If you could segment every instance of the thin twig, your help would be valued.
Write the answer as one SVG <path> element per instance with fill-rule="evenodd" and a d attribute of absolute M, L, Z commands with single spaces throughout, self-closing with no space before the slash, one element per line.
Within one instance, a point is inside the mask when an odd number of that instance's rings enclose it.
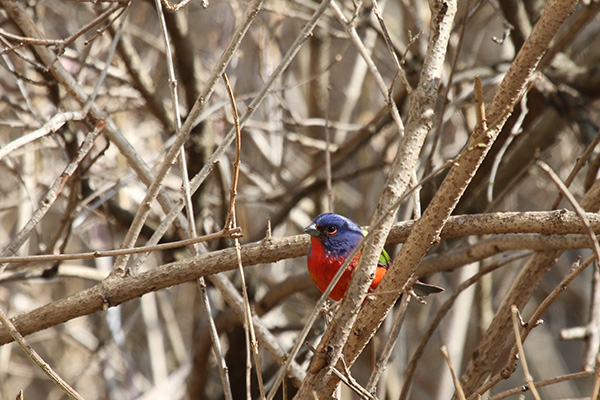
<path fill-rule="evenodd" d="M 576 162 L 564 183 L 568 188 L 573 181 L 579 172 L 588 161 L 593 152 L 596 147 L 600 142 L 600 130 L 594 138 L 586 148 L 584 152 L 578 157 Z M 557 196 L 549 209 L 556 209 L 562 197 L 562 192 L 556 195 Z"/>
<path fill-rule="evenodd" d="M 374 370 L 373 370 L 365 388 L 370 393 L 374 393 L 380 378 L 387 365 L 397 340 L 406 315 L 407 306 L 412 296 L 403 296 L 403 298 L 394 317 L 394 323 L 390 332 L 389 337 L 385 344 L 384 348 L 376 362 Z"/>
<path fill-rule="evenodd" d="M 544 300 L 537 308 L 529 319 L 521 333 L 521 341 L 525 340 L 531 331 L 541 323 L 541 316 L 577 276 L 593 263 L 595 257 L 591 256 L 581 264 L 579 259 L 574 263 L 569 272 Z M 485 384 L 478 388 L 469 396 L 468 400 L 474 400 L 489 390 L 502 380 L 506 379 L 512 375 L 516 369 L 516 364 L 518 349 L 514 344 L 506 361 L 506 367 L 488 380 Z"/>
<path fill-rule="evenodd" d="M 90 38 L 85 40 L 84 43 L 85 46 L 89 46 L 90 43 L 95 40 L 99 37 L 103 35 L 106 30 L 110 29 L 113 23 L 119 18 L 128 10 L 131 2 L 127 1 L 129 2 L 120 3 L 124 5 L 112 18 L 107 20 L 104 25 L 99 27 L 100 28 L 95 29 L 94 34 Z"/>
<path fill-rule="evenodd" d="M 344 373 L 340 372 L 337 368 L 333 368 L 332 372 L 347 386 L 358 395 L 361 399 L 376 400 L 376 397 L 370 393 L 357 382 L 355 378 L 353 378 L 350 372 L 345 363 L 344 364 L 342 358 L 342 362 L 344 369 Z M 316 350 L 312 349 L 313 353 Z"/>
<path fill-rule="evenodd" d="M 10 320 L 0 308 L 0 321 L 4 327 L 10 334 L 32 361 L 34 361 L 51 380 L 62 390 L 73 399 L 80 400 L 84 400 L 84 398 L 76 391 L 50 367 L 28 343 L 22 335 L 18 331 Z"/>
<path fill-rule="evenodd" d="M 62 43 L 58 44 L 58 48 L 56 53 L 53 59 L 46 65 L 45 70 L 48 71 L 51 67 L 58 59 L 63 53 L 65 48 L 67 47 L 82 35 L 110 17 L 110 15 L 117 11 L 121 10 L 121 13 L 117 14 L 120 15 L 127 7 L 127 3 L 119 3 L 121 4 L 116 4 L 112 7 L 109 8 L 92 20 L 79 29 L 79 30 L 62 41 Z"/>
<path fill-rule="evenodd" d="M 8 55 L 2 52 L 1 56 L 8 69 L 15 77 L 17 86 L 23 97 L 26 106 L 33 118 L 40 122 L 44 119 L 40 117 L 39 112 L 34 110 L 29 92 L 24 82 L 25 77 L 21 74 L 17 72 L 13 63 Z"/>
<path fill-rule="evenodd" d="M 599 342 L 600 344 L 600 331 L 598 328 L 598 320 L 600 313 L 600 297 L 599 278 L 600 274 L 597 268 L 593 271 L 592 288 L 592 299 L 589 314 L 589 320 L 585 332 L 588 339 L 586 342 L 586 352 L 583 370 L 590 370 L 594 368 L 594 361 L 597 357 Z M 541 161 L 536 163 L 555 183 L 559 187 L 560 191 L 568 200 L 572 205 L 582 220 L 592 243 L 592 247 L 597 261 L 597 265 L 600 265 L 600 248 L 597 239 L 582 208 L 565 185 L 549 166 Z"/>
<path fill-rule="evenodd" d="M 217 363 L 223 390 L 224 396 L 226 400 L 232 400 L 233 396 L 229 378 L 227 364 L 220 343 L 216 326 L 212 313 L 210 302 L 208 296 L 206 284 L 204 277 L 200 277 L 197 281 L 201 292 L 201 305 L 209 327 L 209 334 L 211 341 L 211 345 L 216 363 Z"/>
<path fill-rule="evenodd" d="M 518 320 L 519 316 L 519 312 L 516 306 L 514 304 L 512 307 L 512 314 L 513 328 L 517 347 L 519 351 L 520 358 L 523 369 L 525 380 L 532 394 L 536 400 L 541 400 L 536 388 L 528 367 L 525 354 L 523 347 L 519 330 L 519 324 Z"/>
<path fill-rule="evenodd" d="M 67 164 L 60 176 L 56 178 L 30 219 L 25 225 L 11 241 L 9 245 L 5 248 L 1 255 L 3 257 L 16 254 L 17 250 L 24 244 L 40 221 L 46 214 L 50 208 L 54 203 L 68 180 L 75 172 L 84 158 L 93 147 L 96 139 L 103 130 L 106 124 L 106 120 L 99 120 L 93 130 L 88 133 L 78 149 L 76 158 Z M 0 265 L 0 275 L 8 265 L 5 262 Z"/>
<path fill-rule="evenodd" d="M 375 81 L 387 104 L 400 136 L 404 136 L 404 126 L 397 107 L 394 101 L 390 100 L 388 93 L 388 89 L 371 56 L 363 44 L 354 26 L 349 22 L 336 2 L 332 0 L 331 3 L 331 7 L 334 13 L 344 28 L 349 37 L 363 58 L 375 80 Z"/>
<path fill-rule="evenodd" d="M 271 218 L 269 214 L 267 217 L 267 228 L 265 234 L 265 240 L 267 241 L 271 240 L 272 236 Z"/>
<path fill-rule="evenodd" d="M 56 132 L 69 121 L 80 121 L 86 118 L 87 113 L 83 111 L 69 111 L 56 114 L 51 119 L 38 129 L 29 133 L 23 135 L 0 148 L 0 160 L 1 160 L 12 152 L 42 137 Z"/>
<path fill-rule="evenodd" d="M 109 69 L 112 65 L 112 61 L 116 51 L 118 45 L 121 39 L 123 32 L 125 24 L 130 7 L 126 7 L 121 11 L 125 14 L 118 27 L 111 43 L 110 49 L 107 55 L 104 68 L 102 69 L 101 73 L 96 82 L 93 92 L 89 95 L 86 103 L 83 107 L 83 110 L 87 112 L 95 101 L 99 91 L 105 80 Z"/>
<path fill-rule="evenodd" d="M 237 107 L 234 96 L 233 91 L 231 87 L 226 73 L 222 73 L 222 78 L 226 87 L 229 97 L 232 109 L 235 131 L 235 157 L 233 165 L 233 170 L 231 187 L 230 192 L 230 201 L 226 221 L 224 225 L 225 227 L 229 228 L 233 227 L 235 211 L 235 202 L 237 194 L 237 188 L 239 177 L 241 150 L 241 129 L 239 121 L 239 117 Z"/>
<path fill-rule="evenodd" d="M 459 379 L 457 377 L 451 361 L 446 347 L 444 344 L 441 348 L 441 351 L 451 373 L 452 378 L 456 388 L 456 391 L 460 400 L 466 400 L 466 398 Z"/>
<path fill-rule="evenodd" d="M 232 283 L 221 274 L 211 275 L 210 279 L 219 290 L 226 301 L 242 322 L 245 317 L 245 311 L 244 300 Z M 284 362 L 289 360 L 286 353 L 280 347 L 277 340 L 261 320 L 258 316 L 252 315 L 253 322 L 257 336 L 260 340 L 264 348 L 272 357 L 278 365 L 282 366 Z M 286 374 L 295 379 L 297 384 L 303 379 L 305 374 L 303 369 L 295 362 L 290 362 L 290 368 L 286 370 Z"/>
<path fill-rule="evenodd" d="M 486 130 L 487 128 L 487 122 L 485 109 L 484 96 L 481 79 L 480 75 L 476 75 L 474 79 L 474 96 L 476 104 L 476 109 L 477 124 L 479 129 Z"/>
<path fill-rule="evenodd" d="M 252 351 L 256 368 L 257 377 L 261 399 L 265 399 L 265 394 L 259 355 L 258 348 L 258 344 L 252 318 L 252 313 L 246 284 L 241 255 L 241 248 L 239 240 L 236 237 L 235 242 L 238 270 L 241 282 L 244 305 L 244 326 L 246 335 L 248 352 Z M 241 156 L 241 131 L 238 113 L 234 95 L 225 72 L 222 77 L 230 99 L 232 108 L 236 136 L 235 157 L 233 167 L 233 173 L 230 194 L 230 202 L 225 227 L 233 227 L 236 223 L 235 202 L 239 177 L 240 162 Z M 250 378 L 251 366 L 250 354 L 248 354 L 248 361 L 247 392 L 249 399 L 251 396 L 251 382 Z"/>
<path fill-rule="evenodd" d="M 67 254 L 48 254 L 17 257 L 0 257 L 0 263 L 10 263 L 8 264 L 21 263 L 54 262 L 59 261 L 89 259 L 108 257 L 112 257 L 129 254 L 137 254 L 164 250 L 185 247 L 198 243 L 225 237 L 234 237 L 241 234 L 241 228 L 237 227 L 230 229 L 225 229 L 221 231 L 203 236 L 166 243 L 154 245 L 130 248 L 126 249 L 119 249 Z"/>
<path fill-rule="evenodd" d="M 397 71 L 408 94 L 410 95 L 413 90 L 408 80 L 396 53 L 395 53 L 393 44 L 390 36 L 386 26 L 384 22 L 381 10 L 378 5 L 376 0 L 372 0 L 373 8 L 373 12 L 377 19 L 381 27 L 384 39 L 387 46 L 388 50 L 397 69 Z"/>
<path fill-rule="evenodd" d="M 89 280 L 95 283 L 100 282 L 106 278 L 108 274 L 108 272 L 101 271 L 94 268 L 78 265 L 63 264 L 58 266 L 57 271 L 51 276 L 56 277 L 63 277 L 76 278 L 85 280 Z M 33 271 L 28 270 L 11 272 L 12 271 L 5 271 L 0 279 L 0 283 L 20 281 L 36 278 L 44 278 L 44 274 L 48 272 L 44 269 L 40 268 Z"/>
<path fill-rule="evenodd" d="M 60 45 L 64 43 L 64 39 L 44 39 L 28 37 L 17 35 L 6 31 L 0 28 L 0 37 L 4 37 L 11 40 L 17 41 L 23 44 L 37 45 L 48 46 L 56 46 Z"/>
<path fill-rule="evenodd" d="M 590 222 L 585 211 L 574 197 L 566 186 L 556 174 L 545 162 L 538 160 L 536 163 L 538 167 L 544 171 L 549 176 L 559 189 L 560 191 L 567 199 L 571 204 L 577 214 L 581 219 L 586 231 L 590 238 L 591 245 L 595 255 L 597 264 L 600 265 L 600 245 L 594 231 L 591 227 Z"/>
<path fill-rule="evenodd" d="M 592 376 L 597 373 L 594 371 L 586 371 L 584 372 L 580 372 L 559 376 L 549 379 L 535 382 L 535 387 L 541 387 L 572 380 L 583 379 L 588 378 Z M 521 385 L 513 389 L 507 390 L 490 397 L 488 400 L 500 400 L 510 396 L 513 396 L 527 391 L 529 387 Z"/>
<path fill-rule="evenodd" d="M 164 14 L 161 5 L 160 0 L 156 0 L 155 5 L 158 15 L 165 46 L 165 54 L 166 58 L 173 115 L 175 134 L 179 138 L 181 127 L 181 115 L 179 107 L 178 91 L 177 89 L 178 85 L 176 77 L 170 41 Z M 180 173 L 182 178 L 182 185 L 188 225 L 189 234 L 193 238 L 197 236 L 194 218 L 193 204 L 192 204 L 187 164 L 184 145 L 180 147 L 178 155 L 179 159 Z M 197 246 L 193 246 L 195 254 L 198 255 L 199 253 Z"/>

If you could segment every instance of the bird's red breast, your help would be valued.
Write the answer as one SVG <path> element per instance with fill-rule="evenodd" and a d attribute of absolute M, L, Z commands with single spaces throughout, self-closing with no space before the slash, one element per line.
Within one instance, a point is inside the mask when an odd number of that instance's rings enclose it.
<path fill-rule="evenodd" d="M 324 292 L 341 266 L 345 263 L 346 258 L 342 256 L 332 254 L 326 250 L 321 240 L 315 237 L 311 237 L 311 250 L 307 259 L 308 269 L 311 277 L 319 289 Z M 339 301 L 343 296 L 348 288 L 352 273 L 358 262 L 360 255 L 360 251 L 354 258 L 347 268 L 329 296 L 333 301 Z M 385 267 L 378 265 L 375 277 L 371 284 L 370 291 L 375 289 L 387 271 Z"/>

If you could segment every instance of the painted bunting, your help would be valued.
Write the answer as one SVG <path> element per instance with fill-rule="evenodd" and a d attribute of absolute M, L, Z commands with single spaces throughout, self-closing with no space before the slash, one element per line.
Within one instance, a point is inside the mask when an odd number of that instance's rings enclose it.
<path fill-rule="evenodd" d="M 333 213 L 325 213 L 317 216 L 309 226 L 303 230 L 311 236 L 311 245 L 307 259 L 308 269 L 312 279 L 320 290 L 324 292 L 336 273 L 359 242 L 367 233 L 355 223 L 349 219 L 341 215 Z M 348 288 L 352 273 L 357 264 L 361 253 L 358 252 L 328 297 L 338 302 L 343 296 Z M 387 271 L 391 261 L 387 252 L 383 250 L 380 256 L 375 276 L 370 286 L 370 292 L 375 289 Z M 419 297 L 443 291 L 441 287 L 427 284 L 417 281 L 412 287 Z"/>

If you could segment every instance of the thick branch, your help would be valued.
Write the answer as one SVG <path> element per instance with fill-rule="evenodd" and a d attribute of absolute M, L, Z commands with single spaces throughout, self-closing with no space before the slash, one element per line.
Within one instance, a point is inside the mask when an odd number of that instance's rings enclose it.
<path fill-rule="evenodd" d="M 385 278 L 375 292 L 390 292 L 395 293 L 406 284 L 416 269 L 420 260 L 437 240 L 443 227 L 498 135 L 503 125 L 526 88 L 529 80 L 552 38 L 575 6 L 577 1 L 568 1 L 549 1 L 546 11 L 540 19 L 531 36 L 517 55 L 497 91 L 493 101 L 486 113 L 489 129 L 477 128 L 468 143 L 457 159 L 456 163 L 450 171 L 421 219 L 417 221 L 400 253 L 387 273 Z M 353 330 L 359 334 L 353 335 L 344 349 L 346 362 L 352 363 L 380 325 L 388 311 L 396 301 L 397 296 L 381 296 L 380 301 L 367 303 L 362 309 Z"/>
<path fill-rule="evenodd" d="M 340 307 L 328 327 L 320 344 L 308 374 L 297 396 L 300 399 L 311 399 L 316 391 L 320 398 L 330 396 L 339 380 L 334 374 L 332 377 L 333 367 L 341 356 L 345 345 L 352 339 L 350 333 L 373 277 L 379 256 L 395 219 L 399 200 L 408 188 L 424 141 L 433 124 L 433 113 L 440 83 L 445 56 L 457 5 L 456 1 L 430 1 L 432 16 L 431 35 L 419 82 L 411 97 L 411 103 L 405 132 L 371 222 L 373 231 L 371 238 L 367 240 L 358 265 Z M 365 340 L 372 336 L 379 324 L 375 323 Z M 345 361 L 351 365 L 356 357 L 345 357 Z"/>
<path fill-rule="evenodd" d="M 200 277 L 235 269 L 237 265 L 237 259 L 234 247 L 209 253 L 164 265 L 142 273 L 124 278 L 106 280 L 94 287 L 20 315 L 11 319 L 19 331 L 25 335 L 60 324 L 69 320 L 108 308 L 139 297 L 147 293 L 194 280 Z M 463 236 L 516 233 L 563 234 L 585 234 L 585 227 L 574 212 L 553 211 L 551 212 L 535 212 L 470 215 L 451 217 L 446 224 L 441 234 L 444 238 L 454 238 Z M 304 256 L 308 252 L 309 240 L 307 235 L 275 238 L 241 246 L 242 263 L 246 267 L 258 264 L 275 262 L 285 259 Z M 405 240 L 414 222 L 408 221 L 397 225 L 392 229 L 388 243 L 399 243 Z M 586 214 L 595 232 L 600 233 L 600 214 Z M 4 331 L 0 331 L 0 345 L 11 341 L 10 336 Z M 532 248 L 538 245 L 534 243 Z"/>

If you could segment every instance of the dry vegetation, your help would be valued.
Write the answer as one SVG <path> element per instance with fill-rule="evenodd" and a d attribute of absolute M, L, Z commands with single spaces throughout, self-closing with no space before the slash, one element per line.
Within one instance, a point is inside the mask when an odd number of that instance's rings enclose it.
<path fill-rule="evenodd" d="M 600 80 L 600 4 L 597 0 L 465 1 L 446 0 L 354 1 L 193 1 L 174 8 L 166 1 L 0 1 L 0 87 L 0 246 L 0 307 L 4 328 L 0 327 L 0 398 L 55 399 L 67 397 L 93 399 L 312 398 L 332 397 L 341 378 L 341 398 L 428 399 L 516 397 L 527 387 L 527 398 L 598 398 L 600 371 L 595 372 L 600 344 L 600 274 L 597 267 L 600 196 L 598 136 Z M 372 228 L 349 294 L 324 322 L 325 303 L 306 272 L 307 236 L 300 233 L 317 214 L 333 210 Z M 370 270 L 385 241 L 396 260 L 378 291 L 364 301 Z M 414 272 L 424 280 L 447 288 L 423 305 L 406 295 L 396 300 Z M 524 347 L 514 345 L 518 331 Z"/>

